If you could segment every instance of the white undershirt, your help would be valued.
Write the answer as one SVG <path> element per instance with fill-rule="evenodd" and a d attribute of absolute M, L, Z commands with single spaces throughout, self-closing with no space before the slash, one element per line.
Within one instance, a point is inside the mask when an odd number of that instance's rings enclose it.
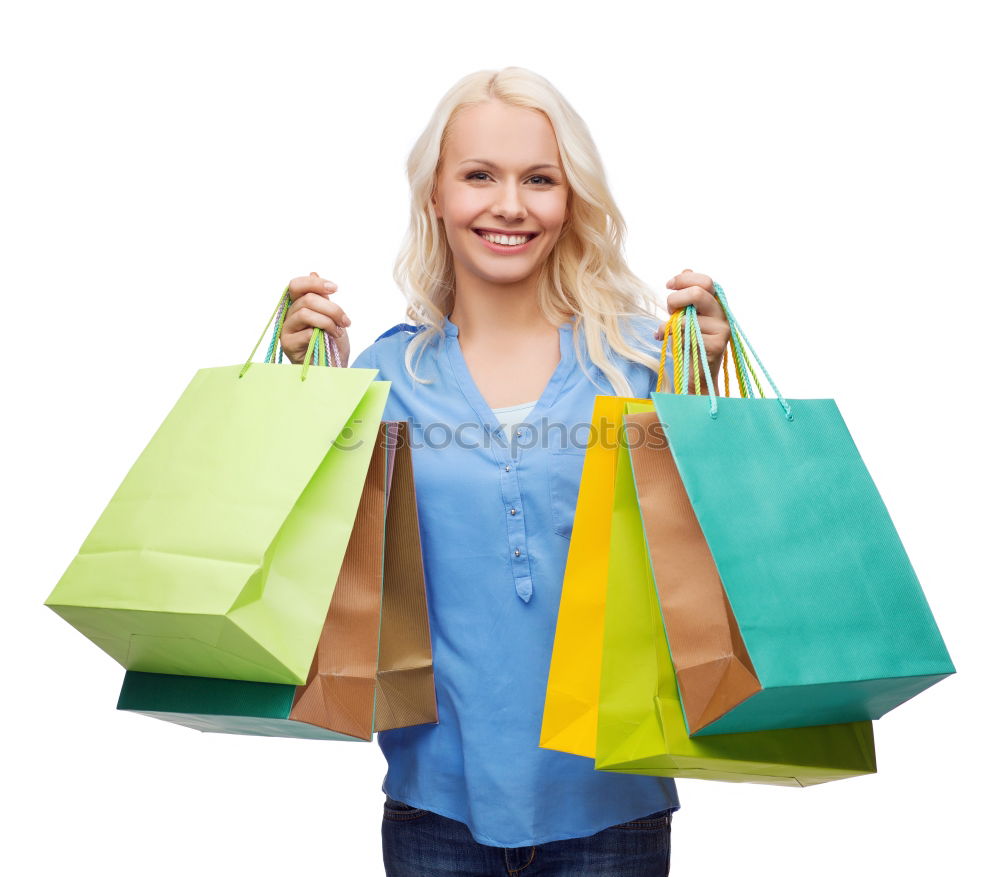
<path fill-rule="evenodd" d="M 528 417 L 538 400 L 522 403 L 517 405 L 491 409 L 497 417 L 501 427 L 506 432 L 508 443 L 512 440 L 512 435 L 513 427 L 519 423 L 523 422 L 524 418 Z"/>

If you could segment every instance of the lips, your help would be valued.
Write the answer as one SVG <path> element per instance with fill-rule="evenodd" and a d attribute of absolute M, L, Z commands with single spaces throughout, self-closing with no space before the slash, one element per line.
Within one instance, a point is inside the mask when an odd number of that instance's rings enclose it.
<path fill-rule="evenodd" d="M 480 229 L 476 228 L 472 230 L 478 235 L 482 236 L 486 233 L 497 235 L 518 236 L 525 236 L 530 239 L 540 234 L 536 232 L 510 231 L 500 231 L 492 229 Z"/>
<path fill-rule="evenodd" d="M 484 247 L 489 251 L 502 257 L 512 257 L 524 253 L 530 249 L 534 238 L 541 234 L 534 232 L 518 232 L 513 234 L 525 237 L 523 242 L 515 244 L 504 244 L 490 240 L 483 232 L 487 230 L 472 229 L 480 238 Z M 494 232 L 489 229 L 489 234 L 512 234 L 508 232 Z"/>

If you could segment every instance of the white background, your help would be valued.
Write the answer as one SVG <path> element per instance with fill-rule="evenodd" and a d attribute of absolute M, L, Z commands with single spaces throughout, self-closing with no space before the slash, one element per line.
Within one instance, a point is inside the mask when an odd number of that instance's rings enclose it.
<path fill-rule="evenodd" d="M 315 270 L 339 283 L 337 299 L 352 317 L 353 357 L 405 313 L 390 270 L 408 218 L 404 158 L 445 89 L 471 70 L 520 64 L 550 78 L 588 122 L 629 227 L 628 256 L 635 271 L 657 290 L 684 267 L 707 272 L 725 288 L 735 312 L 787 397 L 835 396 L 902 536 L 959 672 L 876 723 L 879 775 L 802 790 L 681 780 L 682 810 L 674 822 L 675 875 L 968 874 L 995 866 L 994 750 L 997 636 L 995 387 L 997 312 L 997 55 L 986 2 L 546 3 L 89 3 L 6 3 L 0 16 L 2 285 L 7 321 L 3 376 L 3 776 L 0 869 L 13 874 L 382 874 L 380 844 L 383 762 L 377 746 L 208 735 L 114 710 L 122 669 L 42 604 L 128 469 L 197 368 L 243 362 L 289 277 Z"/>

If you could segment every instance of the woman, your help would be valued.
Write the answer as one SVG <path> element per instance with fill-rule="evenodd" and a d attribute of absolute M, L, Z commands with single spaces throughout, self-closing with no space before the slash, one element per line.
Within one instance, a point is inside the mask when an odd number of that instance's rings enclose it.
<path fill-rule="evenodd" d="M 670 817 L 679 804 L 672 779 L 596 772 L 590 760 L 538 747 L 548 669 L 573 516 L 595 394 L 647 397 L 655 386 L 663 321 L 653 315 L 658 302 L 626 266 L 621 250 L 624 224 L 607 186 L 599 156 L 583 121 L 546 79 L 520 67 L 469 74 L 444 96 L 410 154 L 411 226 L 394 275 L 407 297 L 410 320 L 385 332 L 353 362 L 393 382 L 384 418 L 410 422 L 440 722 L 382 732 L 378 740 L 388 762 L 382 846 L 387 875 L 664 875 L 669 868 Z M 301 362 L 313 327 L 329 331 L 347 363 L 349 317 L 331 298 L 337 285 L 315 274 L 290 281 L 292 301 L 280 341 L 291 361 Z M 709 277 L 687 270 L 669 282 L 668 311 L 695 304 L 715 379 L 729 332 Z"/>

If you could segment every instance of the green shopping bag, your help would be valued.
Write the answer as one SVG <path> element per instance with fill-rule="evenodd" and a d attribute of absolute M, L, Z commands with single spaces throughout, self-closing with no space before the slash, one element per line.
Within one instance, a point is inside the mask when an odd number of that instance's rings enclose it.
<path fill-rule="evenodd" d="M 374 381 L 378 370 L 314 367 L 328 362 L 330 346 L 322 346 L 317 328 L 301 368 L 282 362 L 278 336 L 290 302 L 286 289 L 276 311 L 267 361 L 199 370 L 122 482 L 45 603 L 129 670 L 304 685 L 349 538 L 390 384 Z"/>
<path fill-rule="evenodd" d="M 670 333 L 682 366 L 675 392 L 651 394 L 684 490 L 711 551 L 716 578 L 676 577 L 666 587 L 671 553 L 666 545 L 662 562 L 656 558 L 658 543 L 647 526 L 673 662 L 678 674 L 687 727 L 693 735 L 827 724 L 877 718 L 951 673 L 953 665 L 904 548 L 837 407 L 832 399 L 784 400 L 733 317 L 719 285 L 715 292 L 730 320 L 735 366 L 744 398 L 717 398 L 711 385 L 706 396 L 685 395 L 690 367 L 709 369 L 694 310 L 673 315 Z M 656 483 L 639 488 L 646 523 L 665 512 L 646 498 L 657 498 Z M 764 395 L 749 358 L 751 352 L 774 391 L 776 399 L 754 398 L 754 385 Z M 715 650 L 705 650 L 701 631 L 710 628 L 727 640 Z M 721 580 L 725 600 L 709 600 Z"/>
<path fill-rule="evenodd" d="M 375 732 L 437 721 L 431 641 L 407 421 L 383 421 L 370 462 L 358 512 L 305 686 L 215 678 L 126 671 L 117 707 L 207 732 L 369 742 Z"/>
<path fill-rule="evenodd" d="M 877 770 L 871 721 L 843 724 L 691 738 L 687 734 L 647 550 L 634 484 L 628 446 L 621 444 L 615 483 L 597 731 L 595 768 L 621 773 L 800 786 L 871 773 Z M 652 411 L 651 402 L 628 402 L 625 409 L 629 412 Z"/>

